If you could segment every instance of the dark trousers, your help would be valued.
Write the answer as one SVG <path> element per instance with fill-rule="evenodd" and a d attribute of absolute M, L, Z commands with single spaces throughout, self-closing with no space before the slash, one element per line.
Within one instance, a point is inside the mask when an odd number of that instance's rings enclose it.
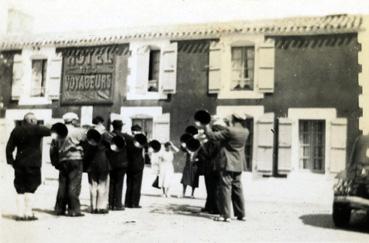
<path fill-rule="evenodd" d="M 206 172 L 204 176 L 207 195 L 206 199 L 205 208 L 208 212 L 217 213 L 219 212 L 217 203 L 218 199 L 217 195 L 219 179 L 218 178 L 219 176 L 217 172 L 213 171 L 209 172 Z"/>
<path fill-rule="evenodd" d="M 125 206 L 128 207 L 135 207 L 139 206 L 139 204 L 141 193 L 141 189 L 143 173 L 143 170 L 139 170 L 141 171 L 135 172 L 128 171 L 127 174 L 127 186 L 125 198 Z"/>
<path fill-rule="evenodd" d="M 244 199 L 241 180 L 241 172 L 235 172 L 221 171 L 219 179 L 219 197 L 218 204 L 220 215 L 226 218 L 231 218 L 231 209 L 233 204 L 233 212 L 236 217 L 245 217 Z"/>
<path fill-rule="evenodd" d="M 68 207 L 68 213 L 80 213 L 80 205 L 79 196 L 81 191 L 82 169 L 82 160 L 71 160 L 69 161 L 65 161 L 61 162 L 62 164 L 60 168 L 59 177 L 59 185 L 56 202 L 55 209 L 56 213 L 65 213 L 67 205 Z"/>
<path fill-rule="evenodd" d="M 18 194 L 30 193 L 34 193 L 37 189 L 38 187 L 41 183 L 41 168 L 39 167 L 16 167 L 14 168 L 15 174 L 14 185 L 16 190 Z"/>
<path fill-rule="evenodd" d="M 119 208 L 123 206 L 122 203 L 122 195 L 124 178 L 126 171 L 126 169 L 122 168 L 116 168 L 111 170 L 110 175 L 109 199 L 109 207 L 112 208 Z"/>

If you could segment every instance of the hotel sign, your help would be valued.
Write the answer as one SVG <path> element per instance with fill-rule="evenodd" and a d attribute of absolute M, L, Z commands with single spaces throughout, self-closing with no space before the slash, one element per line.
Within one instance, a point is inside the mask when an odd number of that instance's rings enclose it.
<path fill-rule="evenodd" d="M 61 104 L 111 104 L 113 101 L 115 73 L 115 55 L 118 47 L 110 46 L 108 47 L 96 47 L 76 48 L 63 50 L 63 64 L 61 92 Z"/>

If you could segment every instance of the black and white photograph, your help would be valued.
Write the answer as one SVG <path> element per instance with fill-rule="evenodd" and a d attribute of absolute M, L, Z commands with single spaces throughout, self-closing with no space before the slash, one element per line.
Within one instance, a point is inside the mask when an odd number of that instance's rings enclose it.
<path fill-rule="evenodd" d="M 369 0 L 68 0 L 0 0 L 0 243 L 83 243 L 148 242 L 152 243 L 305 242 L 369 242 Z"/>

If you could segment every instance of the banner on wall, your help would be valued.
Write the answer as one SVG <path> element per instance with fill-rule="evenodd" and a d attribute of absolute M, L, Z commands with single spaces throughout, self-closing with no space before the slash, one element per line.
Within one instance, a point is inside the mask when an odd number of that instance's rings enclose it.
<path fill-rule="evenodd" d="M 122 53 L 120 46 L 101 46 L 99 47 L 86 47 L 65 49 L 62 51 L 63 55 L 63 66 L 61 92 L 61 104 L 71 105 L 86 104 L 109 104 L 113 103 L 113 99 L 115 78 L 115 56 Z"/>

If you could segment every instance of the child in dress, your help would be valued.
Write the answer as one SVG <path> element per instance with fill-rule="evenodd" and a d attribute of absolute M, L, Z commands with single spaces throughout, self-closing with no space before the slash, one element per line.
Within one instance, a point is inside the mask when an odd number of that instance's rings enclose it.
<path fill-rule="evenodd" d="M 163 191 L 163 196 L 168 197 L 168 193 L 170 186 L 171 179 L 174 173 L 173 161 L 174 157 L 174 153 L 179 151 L 179 149 L 171 142 L 166 142 L 164 145 L 164 149 L 160 152 L 159 159 L 159 187 L 161 187 Z"/>

